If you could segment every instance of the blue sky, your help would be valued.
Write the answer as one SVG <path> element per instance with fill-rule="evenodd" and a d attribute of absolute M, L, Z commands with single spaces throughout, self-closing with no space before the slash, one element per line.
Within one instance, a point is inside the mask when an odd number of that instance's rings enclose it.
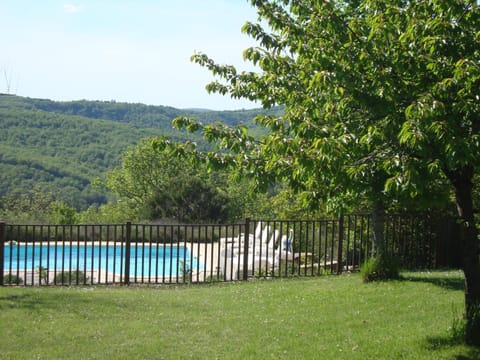
<path fill-rule="evenodd" d="M 83 0 L 69 1 L 41 0 L 0 0 L 0 92 L 9 92 L 24 96 L 57 100 L 111 100 L 188 108 L 192 107 L 225 110 L 258 107 L 244 100 L 233 100 L 226 96 L 208 94 L 205 90 L 205 85 L 214 78 L 207 70 L 189 60 L 195 50 L 205 53 L 220 63 L 232 64 L 241 70 L 252 70 L 252 66 L 242 60 L 243 49 L 256 44 L 246 35 L 241 33 L 241 27 L 247 20 L 256 21 L 256 13 L 246 0 Z"/>

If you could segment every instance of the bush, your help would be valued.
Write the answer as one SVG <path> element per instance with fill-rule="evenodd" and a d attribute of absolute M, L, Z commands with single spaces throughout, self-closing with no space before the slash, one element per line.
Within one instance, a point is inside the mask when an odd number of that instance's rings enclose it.
<path fill-rule="evenodd" d="M 372 257 L 362 264 L 360 271 L 361 276 L 364 282 L 379 281 L 393 279 L 397 279 L 400 277 L 399 272 L 399 264 L 398 260 L 394 258 L 389 256 L 381 257 L 375 256 L 377 257 Z"/>
<path fill-rule="evenodd" d="M 87 280 L 88 276 L 86 278 L 84 272 L 77 270 L 75 271 L 68 271 L 57 273 L 54 279 L 54 283 L 58 285 L 82 284 L 84 283 L 84 279 Z"/>
<path fill-rule="evenodd" d="M 12 285 L 13 284 L 23 284 L 23 279 L 19 276 L 12 274 L 5 274 L 3 278 L 3 283 Z"/>

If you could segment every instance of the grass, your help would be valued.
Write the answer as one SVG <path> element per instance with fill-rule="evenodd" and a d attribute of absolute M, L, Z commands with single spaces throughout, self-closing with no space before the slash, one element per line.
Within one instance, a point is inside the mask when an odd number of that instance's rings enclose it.
<path fill-rule="evenodd" d="M 141 287 L 58 287 L 38 288 L 0 287 L 0 359 L 279 359 L 480 359 L 480 350 L 462 345 L 452 337 L 452 327 L 461 315 L 463 308 L 463 282 L 461 272 L 454 271 L 402 273 L 403 279 L 387 282 L 362 284 L 359 274 L 301 279 L 291 279 L 194 286 L 145 288 Z"/>

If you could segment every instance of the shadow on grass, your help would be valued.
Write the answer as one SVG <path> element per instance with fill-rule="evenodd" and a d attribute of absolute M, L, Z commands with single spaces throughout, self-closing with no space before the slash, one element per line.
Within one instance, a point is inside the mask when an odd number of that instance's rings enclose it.
<path fill-rule="evenodd" d="M 24 309 L 33 310 L 37 310 L 44 309 L 52 307 L 58 307 L 58 299 L 56 306 L 54 302 L 54 298 L 50 298 L 49 296 L 36 296 L 30 293 L 23 294 L 11 294 L 0 296 L 0 310 Z"/>
<path fill-rule="evenodd" d="M 460 329 L 460 324 L 453 320 L 452 327 L 447 335 L 439 336 L 431 336 L 426 339 L 426 345 L 429 350 L 439 350 L 449 348 L 458 348 L 458 355 L 454 355 L 453 359 L 462 360 L 471 360 L 480 359 L 480 347 L 466 345 L 464 341 L 464 334 Z M 457 276 L 453 274 L 446 275 L 445 271 L 454 271 L 448 269 L 443 271 L 443 270 L 428 272 L 420 271 L 403 274 L 399 281 L 418 282 L 435 285 L 447 290 L 458 291 L 464 291 L 464 280 L 462 275 Z"/>
<path fill-rule="evenodd" d="M 29 302 L 32 300 L 28 300 L 32 297 L 30 294 L 25 294 L 13 295 L 14 294 L 10 295 L 0 296 L 0 309 L 5 309 L 18 308 L 17 304 L 19 304 L 25 302 Z"/>
<path fill-rule="evenodd" d="M 40 311 L 50 309 L 58 310 L 65 307 L 59 306 L 64 300 L 71 304 L 75 304 L 88 305 L 92 303 L 92 300 L 79 293 L 72 292 L 67 295 L 56 292 L 48 291 L 39 291 L 38 293 L 31 291 L 26 291 L 28 292 L 4 294 L 0 295 L 0 310 L 26 309 L 34 311 Z"/>
<path fill-rule="evenodd" d="M 400 281 L 419 282 L 427 283 L 435 285 L 443 288 L 449 290 L 464 291 L 464 281 L 462 278 L 454 277 L 448 277 L 440 275 L 436 276 L 435 273 L 430 273 L 432 274 L 427 275 L 421 272 L 417 274 L 409 274 L 401 276 Z"/>
<path fill-rule="evenodd" d="M 426 341 L 428 349 L 432 350 L 440 350 L 446 348 L 454 347 L 459 346 L 463 346 L 466 348 L 463 353 L 455 356 L 454 359 L 459 360 L 476 360 L 480 359 L 480 347 L 470 346 L 464 344 L 464 338 L 461 336 L 450 334 L 452 335 L 433 337 L 428 337 Z"/>

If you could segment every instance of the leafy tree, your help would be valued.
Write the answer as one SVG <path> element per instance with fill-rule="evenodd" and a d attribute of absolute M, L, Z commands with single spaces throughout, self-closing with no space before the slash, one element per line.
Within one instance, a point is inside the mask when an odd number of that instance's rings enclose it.
<path fill-rule="evenodd" d="M 242 208 L 235 203 L 225 190 L 228 186 L 226 177 L 220 173 L 208 173 L 205 168 L 197 167 L 185 159 L 173 155 L 168 152 L 158 152 L 153 149 L 148 139 L 144 139 L 138 146 L 129 148 L 124 154 L 121 167 L 114 169 L 107 173 L 105 184 L 119 199 L 132 208 L 136 218 L 141 219 L 173 219 L 184 222 L 224 221 L 238 216 L 241 212 Z"/>
<path fill-rule="evenodd" d="M 183 222 L 196 223 L 207 221 L 216 221 L 223 222 L 228 219 L 228 213 L 229 199 L 225 193 L 218 191 L 214 185 L 207 182 L 198 177 L 185 173 L 175 178 L 166 188 L 154 194 L 147 202 L 148 219 L 175 219 Z"/>
<path fill-rule="evenodd" d="M 239 178 L 232 173 L 231 172 L 227 182 L 226 191 L 231 199 L 232 203 L 236 204 L 235 208 L 237 211 L 234 215 L 231 220 L 250 218 L 256 218 L 254 219 L 265 218 L 263 219 L 273 218 L 278 215 L 276 206 L 272 203 L 272 199 L 276 194 L 275 188 L 268 192 L 258 192 L 253 183 L 252 179 L 244 177 L 245 178 Z"/>
<path fill-rule="evenodd" d="M 310 192 L 295 193 L 292 189 L 285 186 L 282 186 L 276 194 L 270 198 L 270 203 L 274 210 L 276 218 L 287 219 L 294 219 L 298 218 L 305 219 L 319 219 L 328 217 L 328 213 L 325 211 L 325 207 L 317 204 L 313 207 L 308 205 L 312 205 L 309 201 Z"/>
<path fill-rule="evenodd" d="M 279 104 L 285 106 L 284 116 L 279 117 L 274 115 L 258 116 L 255 121 L 271 130 L 257 142 L 243 126 L 231 129 L 221 125 L 203 126 L 189 118 L 178 118 L 175 125 L 192 130 L 202 130 L 206 139 L 217 144 L 216 150 L 202 154 L 190 143 L 179 149 L 204 160 L 212 167 L 230 165 L 240 168 L 264 187 L 276 181 L 287 181 L 294 190 L 310 192 L 313 202 L 323 197 L 338 204 L 360 197 L 369 202 L 373 208 L 378 246 L 382 245 L 382 214 L 387 205 L 396 201 L 405 204 L 408 197 L 427 206 L 435 199 L 443 204 L 454 193 L 459 216 L 464 226 L 464 236 L 457 241 L 464 254 L 465 291 L 467 342 L 480 344 L 480 272 L 478 231 L 475 224 L 472 199 L 473 179 L 478 172 L 480 157 L 480 129 L 478 116 L 480 108 L 480 11 L 476 0 L 389 1 L 367 0 L 349 1 L 251 0 L 251 4 L 258 9 L 259 23 L 246 23 L 243 30 L 259 42 L 259 46 L 245 50 L 244 57 L 258 66 L 259 72 L 239 72 L 232 66 L 217 64 L 205 54 L 194 54 L 193 60 L 211 71 L 218 79 L 207 85 L 207 91 L 259 101 L 266 109 Z M 166 144 L 158 140 L 157 146 L 162 149 Z"/>
<path fill-rule="evenodd" d="M 104 204 L 97 206 L 93 205 L 84 211 L 80 212 L 76 216 L 78 223 L 85 224 L 97 224 L 120 223 L 130 221 L 137 218 L 137 211 L 134 209 L 127 203 L 123 201 L 118 200 L 116 201 L 111 201 L 106 204 Z"/>
<path fill-rule="evenodd" d="M 36 186 L 28 192 L 21 194 L 18 196 L 5 196 L 1 198 L 0 217 L 3 221 L 7 221 L 13 223 L 48 223 L 51 212 L 51 205 L 55 202 L 55 198 L 53 194 L 40 187 Z"/>
<path fill-rule="evenodd" d="M 77 224 L 77 213 L 75 209 L 67 205 L 65 202 L 57 200 L 50 204 L 51 214 L 51 222 L 55 224 L 61 224 L 65 225 L 72 224 Z"/>
<path fill-rule="evenodd" d="M 52 192 L 40 186 L 36 186 L 28 192 L 14 196 L 5 196 L 0 199 L 0 217 L 3 221 L 7 221 L 13 223 L 43 223 L 66 224 L 76 224 L 76 210 L 57 198 Z"/>

